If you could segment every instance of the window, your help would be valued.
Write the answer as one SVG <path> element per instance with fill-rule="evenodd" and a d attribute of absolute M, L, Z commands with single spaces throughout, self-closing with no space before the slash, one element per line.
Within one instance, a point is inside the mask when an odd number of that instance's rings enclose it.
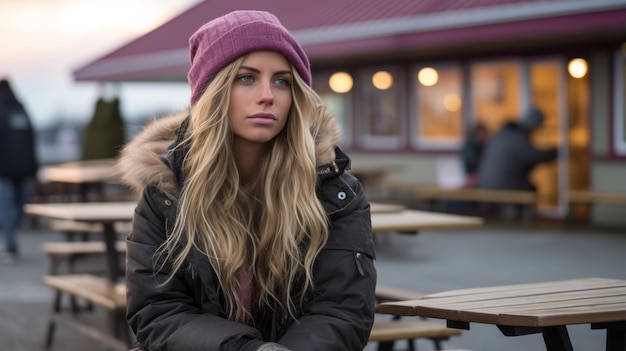
<path fill-rule="evenodd" d="M 330 113 L 334 115 L 341 129 L 343 137 L 341 145 L 348 145 L 352 143 L 352 101 L 353 83 L 351 75 L 345 72 L 326 72 L 316 73 L 313 82 L 313 89 L 319 94 Z"/>
<path fill-rule="evenodd" d="M 521 96 L 520 91 L 521 63 L 514 61 L 493 61 L 489 62 L 479 62 L 472 64 L 470 69 L 471 81 L 471 88 L 470 86 L 472 108 L 469 110 L 473 119 L 482 121 L 487 127 L 490 132 L 498 131 L 502 125 L 510 121 L 516 121 L 521 113 Z"/>
<path fill-rule="evenodd" d="M 462 70 L 459 64 L 441 64 L 443 65 L 420 66 L 415 68 L 411 76 L 415 98 L 412 107 L 411 118 L 412 144 L 417 147 L 424 148 L 452 149 L 460 145 L 463 132 L 463 89 Z"/>
<path fill-rule="evenodd" d="M 357 116 L 355 128 L 358 134 L 358 142 L 361 147 L 373 149 L 392 149 L 400 147 L 403 141 L 404 105 L 403 94 L 405 90 L 403 80 L 398 68 L 390 67 L 369 67 L 359 72 L 357 81 L 359 97 L 356 107 L 357 111 Z"/>
<path fill-rule="evenodd" d="M 621 50 L 617 50 L 615 57 L 615 87 L 614 110 L 614 146 L 616 155 L 626 156 L 626 105 L 624 101 L 626 100 L 626 42 L 621 46 Z"/>

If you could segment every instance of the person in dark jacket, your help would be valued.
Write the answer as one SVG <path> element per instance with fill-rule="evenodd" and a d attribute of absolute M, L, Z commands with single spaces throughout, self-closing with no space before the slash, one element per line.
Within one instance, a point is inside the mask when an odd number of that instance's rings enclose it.
<path fill-rule="evenodd" d="M 0 82 L 0 221 L 5 238 L 4 247 L 0 254 L 1 262 L 12 263 L 16 261 L 19 255 L 19 250 L 16 231 L 23 216 L 23 206 L 30 198 L 35 182 L 38 165 L 35 142 L 35 133 L 28 114 L 23 106 L 14 94 L 8 80 L 3 78 Z"/>
<path fill-rule="evenodd" d="M 477 187 L 491 189 L 528 190 L 536 191 L 536 187 L 531 183 L 529 176 L 534 167 L 538 164 L 553 161 L 558 157 L 558 149 L 540 150 L 533 146 L 530 140 L 531 133 L 543 123 L 544 117 L 543 113 L 535 108 L 530 108 L 518 123 L 510 122 L 503 126 L 498 132 L 491 136 L 485 147 L 479 169 Z"/>
<path fill-rule="evenodd" d="M 311 88 L 311 75 L 308 59 L 301 47 L 273 14 L 260 11 L 235 11 L 206 23 L 190 37 L 191 66 L 188 77 L 192 95 L 189 109 L 153 121 L 124 147 L 117 166 L 122 180 L 141 194 L 127 241 L 127 319 L 135 334 L 138 350 L 269 351 L 273 350 L 324 351 L 362 350 L 366 346 L 374 319 L 376 272 L 369 204 L 359 180 L 347 172 L 351 161 L 338 147 L 341 131 L 335 119 L 326 111 L 319 96 Z"/>
<path fill-rule="evenodd" d="M 479 166 L 482 159 L 483 150 L 488 138 L 488 131 L 485 125 L 481 122 L 478 122 L 472 126 L 468 132 L 461 148 L 460 155 L 466 180 L 464 186 L 467 187 L 474 187 L 476 183 Z"/>

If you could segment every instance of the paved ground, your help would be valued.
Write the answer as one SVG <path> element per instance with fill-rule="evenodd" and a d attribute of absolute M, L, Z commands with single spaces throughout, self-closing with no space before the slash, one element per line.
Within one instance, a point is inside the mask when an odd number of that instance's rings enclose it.
<path fill-rule="evenodd" d="M 582 277 L 626 278 L 626 229 L 605 230 L 584 228 L 567 229 L 544 225 L 534 228 L 517 225 L 491 225 L 485 228 L 472 230 L 440 231 L 425 231 L 416 236 L 393 234 L 378 235 L 378 263 L 379 283 L 417 290 L 428 293 L 446 290 L 500 284 L 509 284 Z M 41 282 L 41 278 L 46 272 L 49 264 L 39 251 L 41 242 L 63 240 L 63 235 L 39 230 L 25 230 L 20 235 L 23 253 L 20 262 L 14 265 L 0 265 L 0 349 L 10 351 L 27 351 L 40 350 L 50 309 L 52 294 Z M 465 348 L 477 351 L 516 351 L 545 350 L 541 336 L 504 337 L 495 326 L 473 324 L 469 330 L 443 344 L 447 348 Z M 587 324 L 569 328 L 575 351 L 595 351 L 604 349 L 604 331 L 591 330 Z M 107 349 L 90 340 L 77 336 L 63 328 L 58 328 L 53 350 L 66 351 L 103 351 Z M 85 317 L 87 323 L 107 323 L 102 312 Z M 420 340 L 417 347 L 421 351 L 435 350 L 430 342 Z M 404 345 L 398 344 L 397 350 L 405 349 Z M 365 350 L 375 351 L 374 344 Z"/>

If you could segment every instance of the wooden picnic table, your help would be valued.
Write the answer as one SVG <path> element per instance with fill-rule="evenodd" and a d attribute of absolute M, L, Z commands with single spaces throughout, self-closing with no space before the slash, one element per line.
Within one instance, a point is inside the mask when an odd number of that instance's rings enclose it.
<path fill-rule="evenodd" d="M 516 336 L 542 332 L 547 351 L 572 351 L 572 346 L 567 330 L 567 325 L 580 324 L 590 324 L 592 329 L 606 329 L 606 351 L 626 351 L 626 280 L 599 278 L 582 278 L 575 279 L 455 290 L 427 295 L 415 300 L 381 303 L 377 307 L 375 312 L 403 316 L 417 316 L 444 319 L 448 321 L 448 326 L 469 330 L 470 323 L 495 324 L 505 336 Z"/>
<path fill-rule="evenodd" d="M 92 160 L 68 162 L 56 165 L 41 167 L 38 177 L 41 183 L 48 183 L 75 184 L 79 186 L 81 199 L 83 201 L 87 201 L 87 196 L 90 188 L 96 189 L 96 193 L 101 194 L 103 185 L 110 182 L 115 182 L 116 178 L 114 170 L 116 159 L 102 159 L 98 160 Z"/>
<path fill-rule="evenodd" d="M 24 209 L 25 213 L 53 219 L 59 219 L 90 223 L 100 223 L 103 229 L 102 236 L 106 249 L 108 279 L 112 282 L 116 282 L 118 279 L 119 266 L 118 255 L 115 245 L 117 238 L 117 233 L 114 226 L 116 222 L 131 222 L 137 202 L 131 201 L 129 202 L 99 202 L 77 203 L 56 203 L 34 204 L 25 204 Z"/>

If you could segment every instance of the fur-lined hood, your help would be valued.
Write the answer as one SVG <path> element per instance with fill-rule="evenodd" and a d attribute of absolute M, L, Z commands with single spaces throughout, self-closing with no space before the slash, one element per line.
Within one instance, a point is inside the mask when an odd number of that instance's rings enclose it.
<path fill-rule="evenodd" d="M 138 194 L 147 186 L 155 186 L 166 193 L 178 197 L 180 191 L 174 172 L 167 163 L 163 160 L 162 156 L 166 151 L 176 140 L 179 128 L 190 113 L 187 109 L 174 114 L 158 118 L 148 123 L 142 132 L 137 135 L 123 148 L 116 166 L 116 171 L 121 182 L 132 188 Z M 316 148 L 316 163 L 318 168 L 328 164 L 332 164 L 336 156 L 335 150 L 341 138 L 340 128 L 335 119 L 326 111 L 321 126 Z"/>

